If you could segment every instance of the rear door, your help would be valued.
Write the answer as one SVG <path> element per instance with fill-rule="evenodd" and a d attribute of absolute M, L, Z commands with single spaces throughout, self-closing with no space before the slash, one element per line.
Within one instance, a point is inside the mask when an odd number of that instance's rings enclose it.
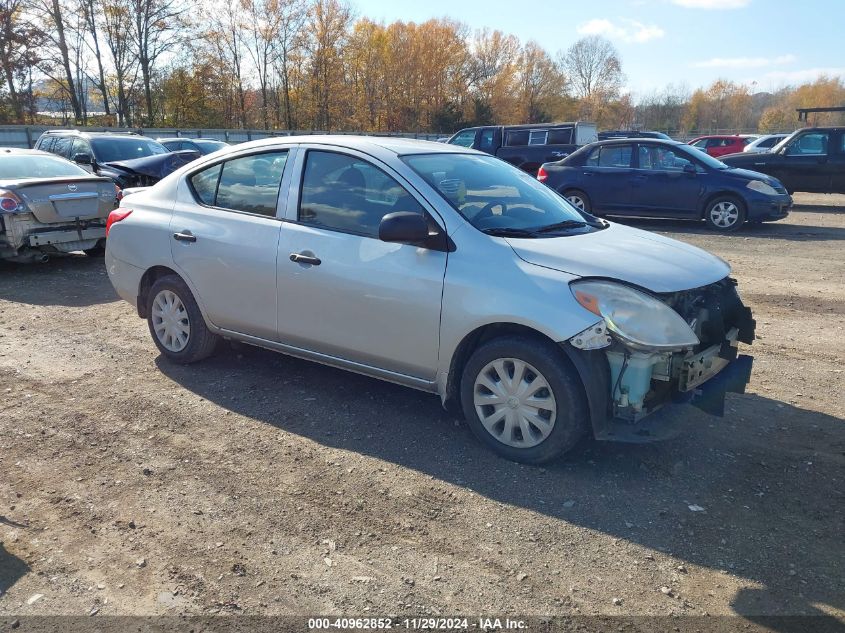
<path fill-rule="evenodd" d="M 685 152 L 661 144 L 641 142 L 636 152 L 637 168 L 632 180 L 631 198 L 632 212 L 640 212 L 646 215 L 654 215 L 664 217 L 685 217 L 697 215 L 698 201 L 701 188 L 701 179 L 705 177 L 705 172 L 689 159 Z M 695 173 L 685 172 L 689 164 L 697 168 Z"/>
<path fill-rule="evenodd" d="M 594 210 L 602 213 L 627 214 L 631 208 L 631 197 L 634 173 L 633 164 L 633 143 L 615 143 L 611 145 L 602 145 L 593 149 L 586 159 L 582 173 L 585 192 L 590 199 Z"/>
<path fill-rule="evenodd" d="M 385 214 L 402 211 L 420 213 L 434 223 L 432 210 L 409 191 L 410 187 L 394 172 L 368 155 L 344 149 L 313 147 L 297 158 L 297 183 L 291 187 L 288 219 L 282 231 L 278 254 L 279 341 L 294 347 L 428 381 L 435 379 L 438 356 L 441 301 L 447 253 L 414 245 L 382 242 L 378 237 L 378 225 Z"/>
<path fill-rule="evenodd" d="M 170 226 L 173 261 L 196 291 L 210 321 L 219 328 L 274 341 L 277 333 L 276 261 L 281 224 L 280 217 L 286 198 L 278 193 L 287 188 L 289 149 L 273 149 L 236 156 L 201 169 L 185 178 L 191 194 L 188 200 L 183 196 L 175 203 Z"/>

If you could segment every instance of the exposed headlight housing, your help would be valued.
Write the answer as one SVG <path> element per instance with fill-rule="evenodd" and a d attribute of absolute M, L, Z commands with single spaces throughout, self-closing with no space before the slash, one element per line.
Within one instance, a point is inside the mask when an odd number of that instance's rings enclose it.
<path fill-rule="evenodd" d="M 772 186 L 765 182 L 760 180 L 753 180 L 747 183 L 747 188 L 756 191 L 765 195 L 774 196 L 779 194 Z"/>
<path fill-rule="evenodd" d="M 700 342 L 697 336 L 679 314 L 659 300 L 643 292 L 622 284 L 603 280 L 583 280 L 570 283 L 570 290 L 580 305 L 603 319 L 609 331 L 634 349 L 663 350 L 674 350 L 697 346 Z"/>

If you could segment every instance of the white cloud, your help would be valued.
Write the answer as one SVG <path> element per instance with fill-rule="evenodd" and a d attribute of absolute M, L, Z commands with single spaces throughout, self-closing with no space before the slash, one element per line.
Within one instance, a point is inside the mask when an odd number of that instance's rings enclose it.
<path fill-rule="evenodd" d="M 692 66 L 698 68 L 715 68 L 738 69 L 764 68 L 766 67 L 793 64 L 796 60 L 796 56 L 789 54 L 773 58 L 759 57 L 712 58 L 708 60 L 693 63 Z"/>
<path fill-rule="evenodd" d="M 677 5 L 686 8 L 711 10 L 734 9 L 744 8 L 750 4 L 751 0 L 670 0 Z"/>
<path fill-rule="evenodd" d="M 588 21 L 578 27 L 577 32 L 582 35 L 598 35 L 631 43 L 644 43 L 654 39 L 662 38 L 666 33 L 658 25 L 647 25 L 634 20 L 624 18 L 617 24 L 610 20 L 597 18 Z"/>
<path fill-rule="evenodd" d="M 845 78 L 845 67 L 831 67 L 829 68 L 814 68 L 791 71 L 772 71 L 763 75 L 763 79 L 776 83 L 787 84 L 797 84 L 814 81 L 823 75 L 829 77 L 837 77 Z"/>

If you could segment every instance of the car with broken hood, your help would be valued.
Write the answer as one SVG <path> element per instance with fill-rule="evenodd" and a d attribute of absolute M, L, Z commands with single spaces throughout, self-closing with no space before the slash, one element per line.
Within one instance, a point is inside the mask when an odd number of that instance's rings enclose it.
<path fill-rule="evenodd" d="M 85 170 L 112 179 L 120 188 L 150 186 L 165 176 L 201 156 L 200 152 L 195 150 L 170 151 L 155 140 L 130 132 L 92 132 L 77 130 L 52 130 L 42 133 L 34 148 L 61 156 L 76 163 Z"/>
<path fill-rule="evenodd" d="M 106 219 L 110 211 L 116 207 L 117 186 L 109 179 L 91 174 L 71 162 L 45 152 L 12 148 L 0 148 L 0 259 L 23 262 L 46 261 L 52 254 L 82 251 L 92 256 L 102 255 L 104 251 Z"/>
<path fill-rule="evenodd" d="M 109 218 L 106 264 L 111 283 L 148 323 L 151 338 L 166 360 L 191 364 L 212 355 L 221 339 L 236 340 L 437 394 L 448 409 L 463 413 L 479 440 L 507 459 L 536 463 L 556 458 L 589 432 L 599 439 L 641 441 L 661 437 L 665 422 L 673 428 L 685 415 L 649 416 L 666 404 L 691 401 L 711 413 L 722 414 L 726 392 L 742 392 L 751 375 L 751 356 L 739 354 L 739 346 L 753 342 L 755 324 L 725 261 L 691 245 L 598 218 L 580 210 L 526 173 L 490 155 L 460 146 L 407 139 L 346 136 L 305 136 L 257 140 L 204 157 L 125 199 Z"/>

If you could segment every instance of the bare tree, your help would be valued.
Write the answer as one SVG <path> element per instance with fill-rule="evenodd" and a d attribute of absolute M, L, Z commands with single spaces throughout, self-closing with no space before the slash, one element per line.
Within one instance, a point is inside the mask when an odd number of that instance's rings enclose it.
<path fill-rule="evenodd" d="M 612 43 L 599 36 L 590 36 L 579 40 L 560 56 L 560 63 L 567 73 L 571 85 L 579 98 L 588 100 L 597 97 L 604 99 L 617 97 L 624 81 L 619 55 Z"/>
<path fill-rule="evenodd" d="M 110 116 L 111 112 L 102 53 L 100 45 L 100 13 L 103 4 L 95 0 L 79 0 L 81 13 L 90 39 L 86 39 L 88 45 L 95 58 L 97 69 L 97 75 L 92 82 L 101 94 L 104 106 L 105 115 Z"/>
<path fill-rule="evenodd" d="M 130 95 L 135 84 L 137 69 L 137 58 L 131 37 L 133 0 L 102 0 L 101 6 L 105 39 L 111 58 L 116 86 L 118 125 L 131 127 L 133 119 L 130 104 Z"/>
<path fill-rule="evenodd" d="M 133 23 L 133 37 L 142 78 L 145 104 L 147 125 L 152 124 L 155 118 L 152 91 L 152 79 L 156 64 L 161 55 L 176 48 L 181 42 L 181 38 L 184 34 L 182 28 L 182 16 L 185 10 L 179 0 L 131 0 Z"/>
<path fill-rule="evenodd" d="M 49 53 L 42 61 L 41 70 L 49 77 L 54 80 L 64 94 L 71 108 L 76 121 L 81 122 L 83 118 L 82 106 L 79 93 L 79 87 L 76 79 L 77 69 L 72 66 L 71 49 L 68 43 L 67 31 L 68 27 L 65 16 L 65 8 L 59 0 L 36 0 L 32 9 L 42 22 Z"/>

